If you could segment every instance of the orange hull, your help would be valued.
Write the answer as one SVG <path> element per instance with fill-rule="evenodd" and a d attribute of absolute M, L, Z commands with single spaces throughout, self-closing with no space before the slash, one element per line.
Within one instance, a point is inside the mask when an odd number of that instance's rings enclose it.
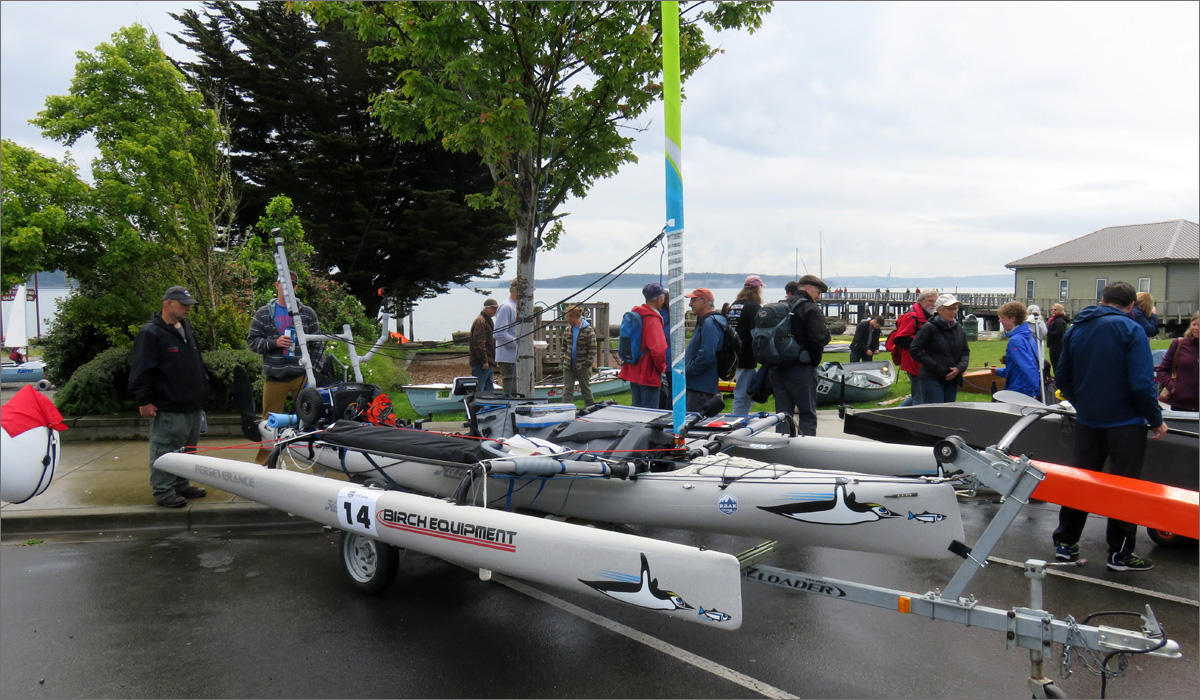
<path fill-rule="evenodd" d="M 1098 472 L 1032 460 L 1033 464 L 1045 473 L 1045 478 L 1033 492 L 1034 498 L 1196 539 L 1200 539 L 1200 493 L 1176 487 Z"/>

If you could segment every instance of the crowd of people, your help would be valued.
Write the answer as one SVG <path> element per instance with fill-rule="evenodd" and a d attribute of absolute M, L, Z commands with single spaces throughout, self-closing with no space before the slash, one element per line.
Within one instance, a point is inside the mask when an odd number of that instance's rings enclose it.
<path fill-rule="evenodd" d="M 1049 398 L 1046 381 L 1052 377 L 1061 395 L 1076 407 L 1075 466 L 1138 477 L 1147 442 L 1166 433 L 1160 401 L 1174 410 L 1195 411 L 1200 391 L 1200 315 L 1194 315 L 1184 336 L 1173 341 L 1158 366 L 1153 366 L 1148 340 L 1159 328 L 1152 297 L 1118 281 L 1103 289 L 1100 302 L 1069 319 L 1062 304 L 1053 304 L 1050 317 L 1042 321 L 1039 308 L 1011 300 L 997 311 L 1007 342 L 1003 365 L 993 370 L 1011 389 L 1039 399 Z M 685 294 L 697 323 L 684 354 L 687 410 L 698 411 L 719 393 L 719 360 L 726 343 L 737 343 L 732 414 L 747 415 L 753 405 L 774 393 L 776 409 L 794 417 L 796 433 L 815 436 L 817 370 L 830 335 L 818 301 L 830 288 L 815 274 L 785 284 L 783 300 L 764 302 L 764 281 L 749 274 L 733 302 L 718 310 L 714 293 L 703 286 Z M 150 419 L 150 485 L 157 504 L 174 509 L 206 494 L 205 489 L 153 467 L 154 459 L 167 452 L 190 449 L 198 442 L 208 390 L 207 375 L 187 316 L 196 301 L 184 287 L 169 287 L 160 307 L 138 333 L 131 358 L 129 386 L 143 416 Z M 885 340 L 894 363 L 909 376 L 912 393 L 903 405 L 955 401 L 971 353 L 958 315 L 961 305 L 954 295 L 918 289 L 917 299 Z M 279 410 L 304 387 L 308 376 L 296 351 L 295 317 L 300 316 L 306 336 L 320 334 L 319 319 L 310 307 L 298 303 L 295 313 L 288 310 L 281 281 L 276 282 L 277 298 L 255 311 L 247 339 L 248 348 L 264 356 L 263 416 Z M 668 290 L 654 282 L 642 289 L 644 303 L 634 307 L 637 352 L 620 367 L 619 376 L 630 382 L 633 406 L 669 409 L 671 397 Z M 505 387 L 512 386 L 516 357 L 516 283 L 504 303 L 488 298 L 471 327 L 468 359 L 480 391 L 493 390 L 493 374 L 499 369 Z M 561 344 L 566 401 L 573 401 L 576 384 L 586 404 L 594 402 L 588 381 L 597 362 L 596 332 L 578 305 L 565 311 L 567 329 Z M 1117 571 L 1145 571 L 1154 565 L 1134 552 L 1135 525 L 1109 518 L 1107 567 Z M 1053 540 L 1057 559 L 1075 561 L 1087 513 L 1063 507 Z M 858 322 L 851 345 L 851 362 L 876 358 L 884 319 L 875 315 Z M 322 356 L 323 341 L 310 339 L 306 351 L 315 365 Z"/>

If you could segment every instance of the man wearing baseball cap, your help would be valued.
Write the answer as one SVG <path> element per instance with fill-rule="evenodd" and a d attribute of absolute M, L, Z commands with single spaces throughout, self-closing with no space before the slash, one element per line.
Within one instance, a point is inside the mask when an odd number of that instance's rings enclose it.
<path fill-rule="evenodd" d="M 715 296 L 710 289 L 701 287 L 684 296 L 690 300 L 689 307 L 697 319 L 693 335 L 685 352 L 686 406 L 687 411 L 699 411 L 718 391 L 718 370 L 717 353 L 724 341 L 724 329 L 728 322 L 715 308 Z"/>
<path fill-rule="evenodd" d="M 202 411 L 208 395 L 207 377 L 193 329 L 186 319 L 196 301 L 183 286 L 172 286 L 164 293 L 161 309 L 138 331 L 130 360 L 129 390 L 138 402 L 140 416 L 150 419 L 149 458 L 150 483 L 155 501 L 160 507 L 177 508 L 187 505 L 186 499 L 204 497 L 207 490 L 190 484 L 188 480 L 155 468 L 153 463 L 160 455 L 177 451 L 193 451 L 199 440 Z"/>
<path fill-rule="evenodd" d="M 493 379 L 496 359 L 496 348 L 494 340 L 494 323 L 493 318 L 497 313 L 499 304 L 495 299 L 489 298 L 484 301 L 481 313 L 475 319 L 470 330 L 469 347 L 469 363 L 472 375 L 478 380 L 476 392 L 490 392 L 494 390 Z M 513 388 L 505 386 L 504 391 L 511 392 Z"/>
<path fill-rule="evenodd" d="M 641 354 L 636 363 L 624 363 L 619 372 L 618 377 L 630 382 L 633 406 L 647 408 L 658 408 L 663 374 L 667 367 L 667 345 L 663 318 L 660 313 L 666 303 L 667 291 L 660 283 L 652 282 L 642 288 L 645 304 L 633 307 L 631 311 L 641 318 Z"/>

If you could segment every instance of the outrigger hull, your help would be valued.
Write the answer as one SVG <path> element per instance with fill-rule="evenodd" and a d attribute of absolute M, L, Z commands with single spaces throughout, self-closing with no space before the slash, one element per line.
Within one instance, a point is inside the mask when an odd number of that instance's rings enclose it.
<path fill-rule="evenodd" d="M 499 473 L 473 483 L 467 499 L 497 508 L 534 510 L 548 514 L 592 520 L 674 528 L 774 539 L 835 548 L 933 558 L 948 556 L 951 542 L 964 540 L 962 521 L 952 484 L 941 481 L 803 469 L 726 455 L 712 455 L 692 459 L 668 471 L 647 471 L 628 479 L 598 476 L 517 476 Z M 405 432 L 370 426 L 355 426 L 352 431 L 378 438 L 368 447 L 360 438 L 339 438 L 337 429 L 325 431 L 324 442 L 314 445 L 314 462 L 358 479 L 379 478 L 390 485 L 446 498 L 457 492 L 469 473 L 469 457 L 451 458 L 452 449 L 442 450 L 445 460 L 403 455 Z M 308 448 L 298 443 L 293 449 L 304 455 Z"/>

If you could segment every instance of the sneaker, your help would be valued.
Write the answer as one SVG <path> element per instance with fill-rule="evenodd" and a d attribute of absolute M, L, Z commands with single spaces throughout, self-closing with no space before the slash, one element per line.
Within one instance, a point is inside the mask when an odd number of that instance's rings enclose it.
<path fill-rule="evenodd" d="M 1055 543 L 1055 558 L 1060 561 L 1069 562 L 1076 562 L 1079 558 L 1079 548 L 1078 544 Z"/>
<path fill-rule="evenodd" d="M 156 499 L 156 503 L 161 506 L 169 508 L 180 508 L 186 506 L 187 502 L 185 498 L 174 493 L 170 494 Z"/>
<path fill-rule="evenodd" d="M 1146 571 L 1153 568 L 1153 564 L 1151 561 L 1144 559 L 1133 553 L 1123 555 L 1117 554 L 1109 554 L 1106 564 L 1108 569 L 1115 571 Z"/>
<path fill-rule="evenodd" d="M 201 498 L 205 497 L 207 493 L 205 488 L 189 484 L 185 486 L 176 488 L 176 492 L 178 495 L 188 499 Z"/>

